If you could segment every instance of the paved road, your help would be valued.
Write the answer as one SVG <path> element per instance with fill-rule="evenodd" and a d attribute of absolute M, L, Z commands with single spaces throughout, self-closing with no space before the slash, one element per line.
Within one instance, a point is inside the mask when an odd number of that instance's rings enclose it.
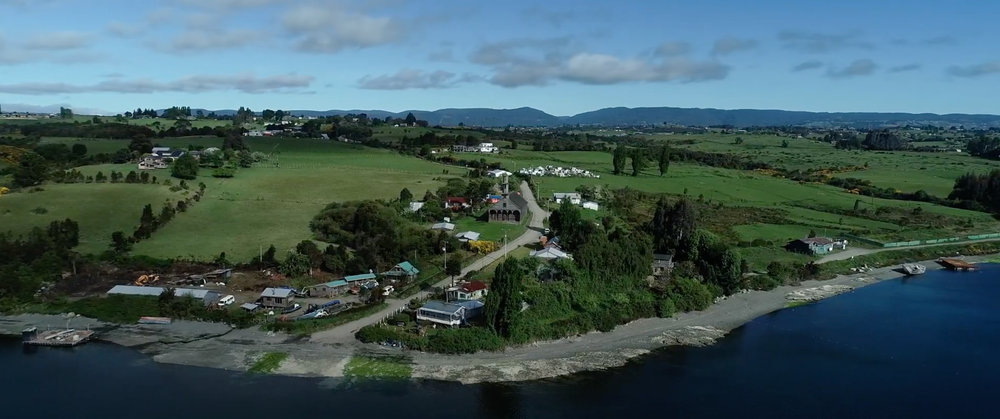
<path fill-rule="evenodd" d="M 498 259 L 503 258 L 505 254 L 505 250 L 509 252 L 523 245 L 538 242 L 544 228 L 543 221 L 549 214 L 540 207 L 526 182 L 522 182 L 519 189 L 528 204 L 531 217 L 528 230 L 521 236 L 509 242 L 505 247 L 478 260 L 462 269 L 461 277 L 474 270 L 481 270 Z M 312 335 L 310 341 L 325 343 L 344 343 L 354 341 L 354 333 L 363 327 L 374 324 L 391 315 L 407 305 L 411 298 L 425 298 L 430 296 L 429 292 L 423 291 L 412 297 L 405 299 L 389 299 L 387 308 L 371 316 L 342 325 L 330 330 L 319 332 Z M 450 279 L 446 279 L 433 286 L 440 287 L 450 285 Z"/>
<path fill-rule="evenodd" d="M 961 245 L 985 242 L 989 242 L 1000 241 L 1000 239 L 985 239 L 979 240 L 957 242 L 921 245 L 896 248 L 877 248 L 873 249 L 865 248 L 853 248 L 840 252 L 827 255 L 820 259 L 817 263 L 820 264 L 833 261 L 846 260 L 858 256 L 862 256 L 886 251 L 915 249 L 951 245 Z"/>

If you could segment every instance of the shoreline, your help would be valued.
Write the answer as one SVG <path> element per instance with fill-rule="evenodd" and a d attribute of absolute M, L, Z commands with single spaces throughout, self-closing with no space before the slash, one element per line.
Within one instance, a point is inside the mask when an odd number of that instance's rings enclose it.
<path fill-rule="evenodd" d="M 704 311 L 678 314 L 671 318 L 649 318 L 636 320 L 605 333 L 598 332 L 511 348 L 503 352 L 491 352 L 463 355 L 443 355 L 408 351 L 360 343 L 353 338 L 321 342 L 255 329 L 233 329 L 224 324 L 183 321 L 176 321 L 168 325 L 117 325 L 77 316 L 70 320 L 70 327 L 81 329 L 91 327 L 99 332 L 96 339 L 131 348 L 149 356 L 157 362 L 246 372 L 264 352 L 281 352 L 289 355 L 273 373 L 278 375 L 344 378 L 346 366 L 353 357 L 409 357 L 412 369 L 411 378 L 450 381 L 464 383 L 528 381 L 551 378 L 582 372 L 603 370 L 622 366 L 636 358 L 668 346 L 705 346 L 713 344 L 730 332 L 763 315 L 786 308 L 798 301 L 815 302 L 905 275 L 894 270 L 898 264 L 864 273 L 844 275 L 825 281 L 807 281 L 798 286 L 782 286 L 770 291 L 750 291 L 736 294 L 714 304 Z M 67 316 L 23 314 L 0 317 L 0 334 L 17 335 L 27 326 L 62 328 L 67 324 Z M 919 262 L 930 271 L 943 269 L 935 260 Z M 979 262 L 997 255 L 966 257 L 968 261 Z"/>

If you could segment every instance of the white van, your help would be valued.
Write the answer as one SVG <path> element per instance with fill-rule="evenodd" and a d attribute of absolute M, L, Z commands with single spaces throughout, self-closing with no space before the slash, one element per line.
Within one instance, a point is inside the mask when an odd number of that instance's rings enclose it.
<path fill-rule="evenodd" d="M 233 304 L 235 303 L 235 297 L 232 295 L 226 295 L 219 300 L 218 305 L 219 306 L 221 307 Z"/>

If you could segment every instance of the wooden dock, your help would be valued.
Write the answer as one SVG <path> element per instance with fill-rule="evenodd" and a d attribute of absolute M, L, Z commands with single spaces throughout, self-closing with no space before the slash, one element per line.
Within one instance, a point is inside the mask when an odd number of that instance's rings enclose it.
<path fill-rule="evenodd" d="M 86 342 L 93 336 L 94 332 L 90 330 L 77 330 L 73 329 L 57 330 L 50 330 L 39 332 L 36 327 L 31 327 L 22 331 L 22 340 L 24 345 L 67 347 L 72 347 Z"/>
<path fill-rule="evenodd" d="M 977 270 L 977 266 L 971 263 L 958 259 L 947 259 L 943 258 L 938 260 L 938 263 L 950 270 L 961 271 L 972 271 Z"/>

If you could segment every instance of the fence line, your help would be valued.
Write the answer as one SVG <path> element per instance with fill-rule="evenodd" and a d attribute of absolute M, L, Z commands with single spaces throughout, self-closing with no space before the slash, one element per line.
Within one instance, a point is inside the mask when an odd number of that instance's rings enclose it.
<path fill-rule="evenodd" d="M 1000 233 L 988 233 L 965 236 L 931 239 L 896 242 L 880 242 L 875 240 L 847 234 L 842 234 L 843 237 L 876 246 L 886 248 L 895 248 L 950 243 L 958 243 L 966 241 L 970 241 L 990 239 L 1000 239 Z"/>

